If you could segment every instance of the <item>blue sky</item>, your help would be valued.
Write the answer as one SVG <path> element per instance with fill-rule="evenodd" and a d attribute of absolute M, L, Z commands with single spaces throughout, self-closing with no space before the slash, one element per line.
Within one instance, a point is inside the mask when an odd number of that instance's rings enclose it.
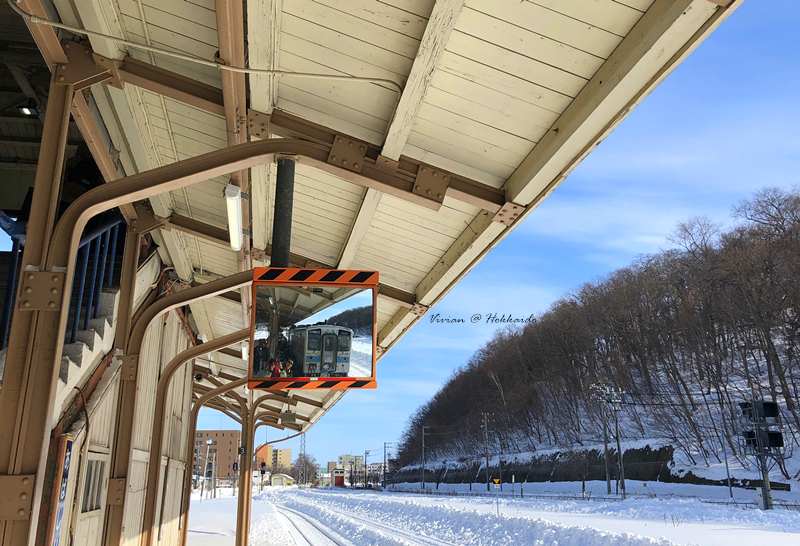
<path fill-rule="evenodd" d="M 511 314 L 521 317 L 545 311 L 552 302 L 576 287 L 631 262 L 637 255 L 654 252 L 669 245 L 666 238 L 678 222 L 695 215 L 705 215 L 729 223 L 731 206 L 766 185 L 788 187 L 800 181 L 800 66 L 796 36 L 800 21 L 800 3 L 795 0 L 748 0 L 611 134 L 535 212 L 480 263 L 469 275 L 378 364 L 378 390 L 349 392 L 307 435 L 307 449 L 321 464 L 345 453 L 362 454 L 371 449 L 370 461 L 382 459 L 383 442 L 396 442 L 409 415 L 432 396 L 447 377 L 489 339 L 497 326 L 468 321 L 473 314 Z M 198 428 L 235 428 L 235 423 L 214 410 L 202 410 Z M 432 324 L 429 317 L 437 313 L 443 317 L 465 318 L 467 324 Z M 290 447 L 295 457 L 300 442 L 292 439 L 275 447 Z M 270 441 L 286 436 L 285 432 L 269 429 Z M 260 428 L 258 443 L 263 443 L 267 430 Z M 11 247 L 3 236 L 0 249 Z"/>

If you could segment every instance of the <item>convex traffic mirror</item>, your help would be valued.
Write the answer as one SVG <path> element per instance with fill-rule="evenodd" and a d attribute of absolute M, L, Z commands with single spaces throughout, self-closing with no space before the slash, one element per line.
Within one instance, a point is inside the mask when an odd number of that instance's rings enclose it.
<path fill-rule="evenodd" d="M 256 268 L 254 272 L 248 388 L 264 390 L 295 389 L 332 389 L 375 388 L 376 336 L 378 272 L 368 271 L 279 268 Z"/>

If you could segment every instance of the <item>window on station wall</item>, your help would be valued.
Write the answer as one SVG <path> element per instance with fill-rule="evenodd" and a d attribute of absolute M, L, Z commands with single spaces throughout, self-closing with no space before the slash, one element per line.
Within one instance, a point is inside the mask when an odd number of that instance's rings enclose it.
<path fill-rule="evenodd" d="M 81 512 L 84 513 L 95 511 L 100 509 L 106 474 L 106 461 L 94 459 L 90 459 L 87 463 L 87 468 L 84 483 Z"/>

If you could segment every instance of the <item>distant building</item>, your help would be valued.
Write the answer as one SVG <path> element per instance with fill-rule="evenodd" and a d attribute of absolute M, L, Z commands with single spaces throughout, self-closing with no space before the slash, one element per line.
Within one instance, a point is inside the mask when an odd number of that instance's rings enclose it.
<path fill-rule="evenodd" d="M 368 467 L 370 474 L 382 474 L 384 469 L 384 465 L 383 462 L 377 462 L 375 463 L 370 463 L 369 462 Z"/>
<path fill-rule="evenodd" d="M 241 432 L 237 430 L 200 430 L 195 433 L 194 444 L 193 474 L 211 476 L 212 463 L 216 462 L 216 474 L 218 478 L 234 477 L 233 463 L 239 460 L 238 449 L 240 445 L 240 438 Z M 207 440 L 211 440 L 211 445 L 207 444 Z"/>
<path fill-rule="evenodd" d="M 254 471 L 260 471 L 262 462 L 266 463 L 265 468 L 266 471 L 271 472 L 273 463 L 273 446 L 266 444 L 258 447 L 254 454 L 255 462 Z"/>
<path fill-rule="evenodd" d="M 334 469 L 338 467 L 337 462 L 328 462 L 327 465 L 327 472 L 329 473 Z"/>
<path fill-rule="evenodd" d="M 280 474 L 273 474 L 271 477 L 271 486 L 289 486 L 294 484 L 294 478 L 288 475 L 278 473 Z"/>
<path fill-rule="evenodd" d="M 357 455 L 340 455 L 338 458 L 338 467 L 346 469 L 355 468 L 353 469 L 363 468 L 364 461 L 363 456 Z"/>
<path fill-rule="evenodd" d="M 345 476 L 348 481 L 357 477 L 360 476 L 362 477 L 357 479 L 363 479 L 364 471 L 363 464 L 364 466 L 364 460 L 363 456 L 355 455 L 340 455 L 338 458 L 338 462 L 337 467 L 345 470 Z"/>
<path fill-rule="evenodd" d="M 292 464 L 291 459 L 291 449 L 274 449 L 272 452 L 272 459 L 273 471 L 276 471 L 281 468 L 291 468 Z"/>
<path fill-rule="evenodd" d="M 272 445 L 264 444 L 256 449 L 254 454 L 255 464 L 254 471 L 260 471 L 261 467 L 261 461 L 266 463 L 265 470 L 269 472 L 275 472 L 282 468 L 291 468 L 291 449 L 274 449 Z"/>

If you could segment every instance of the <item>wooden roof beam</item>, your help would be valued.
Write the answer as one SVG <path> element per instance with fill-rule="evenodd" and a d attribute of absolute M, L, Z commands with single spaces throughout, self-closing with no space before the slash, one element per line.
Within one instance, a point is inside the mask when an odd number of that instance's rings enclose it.
<path fill-rule="evenodd" d="M 215 0 L 215 5 L 219 50 L 219 62 L 228 65 L 245 67 L 245 49 L 243 3 L 238 0 Z M 245 74 L 225 70 L 221 72 L 224 111 L 229 145 L 241 144 L 248 141 L 248 126 L 246 121 L 247 109 L 246 97 L 247 93 Z M 252 270 L 251 247 L 251 237 L 245 233 L 242 249 L 236 252 L 239 271 Z M 230 173 L 230 182 L 246 192 L 249 182 L 249 169 L 244 169 Z M 249 321 L 250 299 L 250 292 L 243 291 L 241 299 L 242 316 L 246 325 Z M 250 204 L 242 200 L 241 206 L 242 226 L 250 226 Z"/>
<path fill-rule="evenodd" d="M 395 168 L 407 141 L 435 70 L 444 51 L 456 21 L 463 7 L 464 0 L 439 0 L 434 5 L 405 86 L 387 132 L 378 160 Z M 341 269 L 349 268 L 368 229 L 382 197 L 382 193 L 369 187 L 365 193 L 359 210 L 355 218 L 346 242 L 341 251 L 337 267 Z"/>
<path fill-rule="evenodd" d="M 404 89 L 388 129 L 384 144 L 380 155 L 396 163 L 400 158 L 428 89 L 434 73 L 444 52 L 459 15 L 463 9 L 464 0 L 437 0 L 430 15 Z"/>

